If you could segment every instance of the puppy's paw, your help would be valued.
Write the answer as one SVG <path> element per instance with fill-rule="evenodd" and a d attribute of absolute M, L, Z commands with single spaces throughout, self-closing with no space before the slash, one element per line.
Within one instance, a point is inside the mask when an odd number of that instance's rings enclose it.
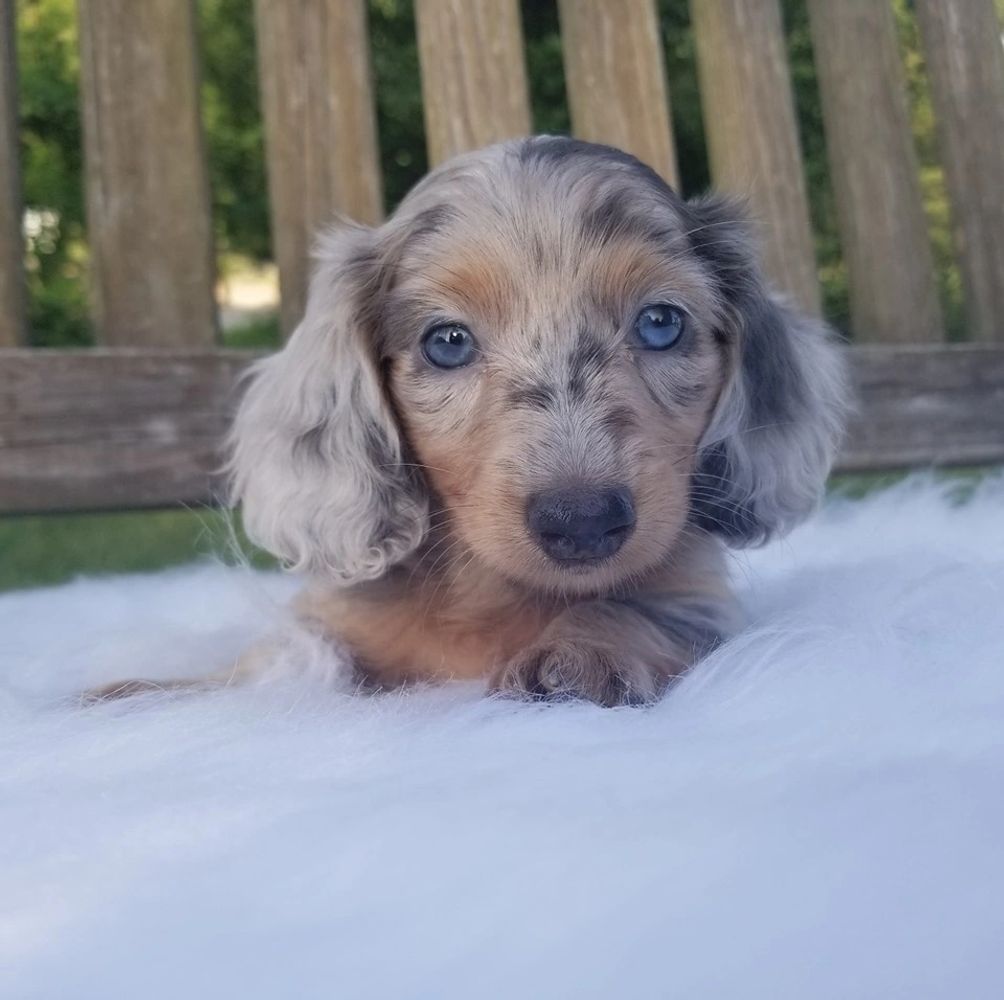
<path fill-rule="evenodd" d="M 620 655 L 572 642 L 564 642 L 527 649 L 504 665 L 491 679 L 489 685 L 491 690 L 524 698 L 556 700 L 578 698 L 606 706 L 641 704 L 654 700 L 661 692 L 665 683 L 663 674 L 627 653 Z"/>

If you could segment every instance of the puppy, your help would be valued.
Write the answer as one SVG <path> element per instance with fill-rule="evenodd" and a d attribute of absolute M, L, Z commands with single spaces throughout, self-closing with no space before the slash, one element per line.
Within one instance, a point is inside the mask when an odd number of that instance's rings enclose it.
<path fill-rule="evenodd" d="M 304 320 L 283 350 L 254 367 L 232 431 L 231 482 L 250 538 L 310 579 L 296 609 L 303 622 L 350 651 L 360 676 L 381 687 L 419 679 L 485 678 L 490 689 L 530 697 L 581 697 L 607 706 L 647 701 L 729 635 L 737 620 L 724 569 L 723 545 L 757 545 L 786 531 L 814 508 L 833 458 L 844 412 L 845 374 L 842 358 L 822 324 L 800 317 L 771 295 L 759 271 L 748 226 L 736 204 L 718 196 L 683 202 L 652 169 L 615 148 L 540 135 L 457 157 L 429 174 L 379 229 L 346 224 L 322 238 Z"/>
<path fill-rule="evenodd" d="M 822 324 L 800 317 L 772 296 L 759 272 L 749 228 L 736 205 L 718 196 L 683 202 L 651 168 L 615 149 L 565 138 L 542 136 L 512 141 L 456 158 L 428 175 L 379 229 L 345 225 L 322 239 L 305 318 L 284 350 L 255 367 L 232 432 L 232 482 L 250 538 L 311 578 L 297 608 L 304 621 L 349 649 L 361 675 L 381 686 L 430 678 L 485 677 L 491 689 L 531 696 L 576 696 L 607 705 L 651 700 L 676 676 L 725 639 L 737 620 L 723 565 L 723 545 L 756 545 L 787 531 L 814 507 L 833 459 L 844 413 L 845 364 Z"/>

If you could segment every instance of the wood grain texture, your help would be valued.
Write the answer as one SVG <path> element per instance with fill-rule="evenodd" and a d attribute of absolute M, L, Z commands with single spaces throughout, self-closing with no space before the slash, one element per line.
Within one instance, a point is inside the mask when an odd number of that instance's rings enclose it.
<path fill-rule="evenodd" d="M 993 0 L 916 0 L 915 6 L 925 50 L 940 143 L 940 155 L 946 172 L 960 266 L 964 282 L 968 328 L 975 339 L 988 340 L 1004 337 L 1004 121 L 1004 48 Z"/>
<path fill-rule="evenodd" d="M 249 358 L 243 353 L 175 351 L 101 350 L 0 352 L 0 511 L 87 509 L 164 505 L 179 502 L 210 500 L 219 493 L 219 447 L 230 417 L 236 377 Z"/>
<path fill-rule="evenodd" d="M 199 108 L 194 5 L 187 0 L 80 0 L 81 90 L 85 144 L 88 223 L 96 331 L 101 342 L 110 345 L 211 346 L 215 339 L 214 266 L 208 181 Z"/>
<path fill-rule="evenodd" d="M 854 0 L 850 2 L 808 0 L 810 23 L 823 111 L 829 164 L 838 211 L 839 230 L 848 272 L 852 326 L 856 341 L 936 342 L 943 337 L 943 325 L 910 125 L 893 11 L 889 0 Z"/>
<path fill-rule="evenodd" d="M 622 0 L 614 5 L 605 0 L 559 0 L 562 42 L 567 89 L 574 135 L 587 140 L 610 144 L 635 155 L 660 173 L 673 187 L 680 187 L 671 123 L 669 96 L 655 0 Z"/>
<path fill-rule="evenodd" d="M 934 346 L 889 344 L 860 346 L 851 350 L 861 410 L 852 420 L 839 465 L 842 470 L 865 470 L 924 465 L 959 465 L 1004 462 L 1004 348 L 988 345 L 956 345 Z"/>
<path fill-rule="evenodd" d="M 26 301 L 24 277 L 24 249 L 22 233 L 22 203 L 19 161 L 15 43 L 14 0 L 0 0 L 0 346 L 13 346 L 24 341 L 26 336 Z"/>
<path fill-rule="evenodd" d="M 430 162 L 433 166 L 458 153 L 531 132 L 531 119 L 518 0 L 416 0 L 415 10 L 421 72 L 426 135 Z"/>
<path fill-rule="evenodd" d="M 252 352 L 128 351 L 49 351 L 14 349 L 0 352 L 0 512 L 111 508 L 209 502 L 220 497 L 220 446 L 237 398 L 236 377 L 256 355 Z M 913 346 L 871 345 L 851 352 L 861 403 L 839 462 L 844 471 L 931 464 L 974 464 L 1004 461 L 1004 347 L 988 345 Z"/>
<path fill-rule="evenodd" d="M 370 225 L 379 221 L 383 214 L 382 194 L 365 0 L 255 0 L 259 70 L 265 128 L 274 253 L 279 267 L 281 295 L 280 319 L 284 333 L 290 334 L 303 315 L 309 279 L 311 247 L 316 233 L 342 215 Z"/>
<path fill-rule="evenodd" d="M 691 0 L 690 8 L 697 49 L 701 99 L 713 179 L 717 187 L 746 197 L 760 228 L 765 272 L 774 284 L 810 313 L 819 314 L 820 298 L 815 255 L 780 9 L 778 0 Z"/>

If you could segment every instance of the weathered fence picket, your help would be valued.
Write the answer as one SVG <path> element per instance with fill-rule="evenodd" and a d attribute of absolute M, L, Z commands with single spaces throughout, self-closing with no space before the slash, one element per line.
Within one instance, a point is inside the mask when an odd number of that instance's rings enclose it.
<path fill-rule="evenodd" d="M 415 6 L 429 162 L 435 165 L 457 153 L 531 132 L 531 119 L 518 0 L 416 0 Z"/>
<path fill-rule="evenodd" d="M 212 346 L 216 338 L 213 249 L 208 179 L 201 122 L 195 43 L 195 8 L 191 0 L 79 0 L 82 99 L 86 165 L 87 210 L 96 333 L 101 344 L 119 346 Z"/>
<path fill-rule="evenodd" d="M 854 0 L 850 3 L 808 0 L 818 79 L 823 106 L 829 164 L 838 210 L 838 223 L 849 276 L 851 315 L 856 337 L 863 341 L 925 342 L 943 339 L 943 325 L 913 143 L 892 8 L 887 0 Z"/>
<path fill-rule="evenodd" d="M 255 0 L 262 105 L 267 139 L 267 160 L 274 251 L 280 274 L 282 330 L 289 335 L 303 313 L 308 282 L 310 249 L 316 228 L 332 220 L 336 213 L 370 224 L 380 220 L 383 210 L 365 0 Z"/>
<path fill-rule="evenodd" d="M 943 164 L 951 203 L 959 262 L 965 289 L 967 324 L 972 339 L 1004 341 L 1004 49 L 993 0 L 916 0 L 916 9 L 927 60 Z"/>
<path fill-rule="evenodd" d="M 611 144 L 630 152 L 654 168 L 675 188 L 679 183 L 661 38 L 655 0 L 623 0 L 615 5 L 602 0 L 559 0 L 563 52 L 570 113 L 573 130 L 579 138 Z"/>
<path fill-rule="evenodd" d="M 691 0 L 690 7 L 697 48 L 701 97 L 713 179 L 717 187 L 747 197 L 761 226 L 765 270 L 775 284 L 809 312 L 819 313 L 820 296 L 808 204 L 785 47 L 779 0 Z"/>

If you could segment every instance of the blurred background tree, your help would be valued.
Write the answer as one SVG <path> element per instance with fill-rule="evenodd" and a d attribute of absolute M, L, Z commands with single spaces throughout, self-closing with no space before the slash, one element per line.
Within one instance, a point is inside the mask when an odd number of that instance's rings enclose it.
<path fill-rule="evenodd" d="M 86 261 L 83 195 L 83 163 L 78 95 L 79 64 L 75 17 L 75 0 L 42 0 L 18 5 L 17 38 L 24 198 L 27 209 L 25 224 L 29 297 L 29 325 L 34 345 L 58 346 L 88 343 L 91 337 L 87 315 Z"/>
<path fill-rule="evenodd" d="M 91 343 L 93 339 L 87 315 L 86 237 L 84 213 L 75 0 L 19 0 L 17 11 L 21 120 L 32 343 L 43 347 Z M 270 259 L 270 243 L 262 125 L 257 88 L 253 0 L 198 0 L 204 117 L 208 146 L 217 244 L 222 274 Z M 412 0 L 370 0 L 370 23 L 386 205 L 391 209 L 427 168 Z M 847 327 L 847 289 L 828 174 L 822 121 L 805 0 L 782 0 L 793 82 L 827 316 L 840 327 Z M 954 263 L 947 201 L 937 156 L 934 123 L 917 30 L 908 0 L 895 0 L 923 185 L 950 336 L 958 337 L 964 324 L 959 276 Z M 709 177 L 687 0 L 658 0 L 683 189 L 688 196 L 707 187 Z M 561 133 L 569 130 L 556 0 L 521 0 L 535 130 Z M 231 330 L 231 343 L 267 343 L 277 336 L 272 322 L 244 334 Z"/>

